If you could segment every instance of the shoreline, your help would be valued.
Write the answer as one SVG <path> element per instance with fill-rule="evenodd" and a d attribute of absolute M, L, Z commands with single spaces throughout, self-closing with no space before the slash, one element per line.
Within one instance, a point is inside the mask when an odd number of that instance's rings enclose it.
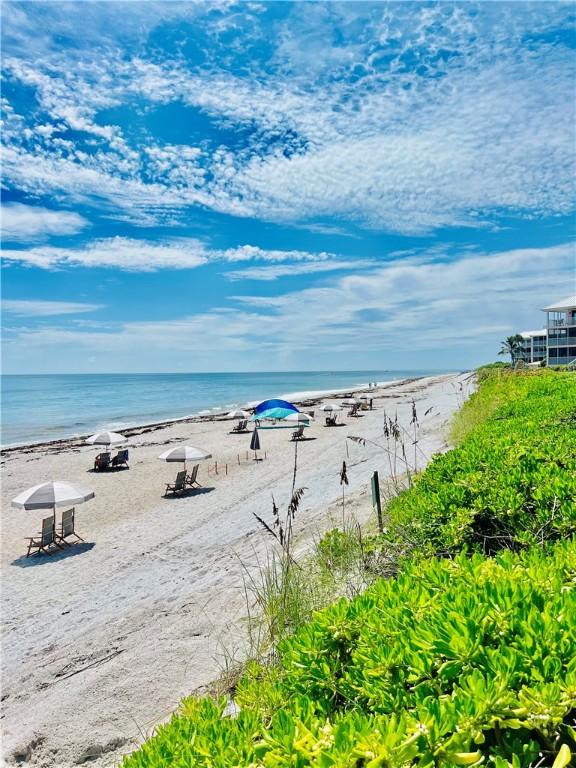
<path fill-rule="evenodd" d="M 178 424 L 210 422 L 217 420 L 225 420 L 227 409 L 216 406 L 208 413 L 199 413 L 158 421 L 138 423 L 125 427 L 119 427 L 113 431 L 121 431 L 127 439 L 159 430 Z M 56 450 L 85 445 L 85 441 L 92 433 L 83 434 L 46 440 L 4 445 L 0 446 L 0 455 L 8 455 L 20 451 L 28 453 L 38 450 Z M 344 398 L 352 396 L 357 393 L 370 392 L 368 385 L 359 385 L 342 389 L 314 390 L 291 393 L 277 396 L 283 399 L 296 398 L 292 401 L 298 408 L 307 408 L 316 405 L 323 399 L 338 397 Z M 461 372 L 425 375 L 379 382 L 375 382 L 377 390 L 400 384 L 416 381 L 434 376 L 446 376 L 459 375 L 465 372 Z M 256 400 L 243 404 L 249 409 L 260 401 Z"/>

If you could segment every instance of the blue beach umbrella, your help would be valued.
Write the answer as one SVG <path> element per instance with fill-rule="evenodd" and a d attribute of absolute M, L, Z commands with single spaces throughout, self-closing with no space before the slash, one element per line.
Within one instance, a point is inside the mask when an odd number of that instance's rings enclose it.
<path fill-rule="evenodd" d="M 256 407 L 253 418 L 254 420 L 267 419 L 283 419 L 294 413 L 299 413 L 298 408 L 291 403 L 280 399 L 271 399 L 262 402 Z"/>

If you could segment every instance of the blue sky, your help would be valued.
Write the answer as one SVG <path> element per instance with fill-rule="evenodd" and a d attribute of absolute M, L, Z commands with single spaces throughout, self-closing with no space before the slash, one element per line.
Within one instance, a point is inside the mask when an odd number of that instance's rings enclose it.
<path fill-rule="evenodd" d="M 542 307 L 575 291 L 574 210 L 574 13 L 572 3 L 543 3 L 89 2 L 3 2 L 3 205 L 3 360 L 5 373 L 420 368 L 463 368 L 495 359 L 500 338 L 542 326 Z"/>

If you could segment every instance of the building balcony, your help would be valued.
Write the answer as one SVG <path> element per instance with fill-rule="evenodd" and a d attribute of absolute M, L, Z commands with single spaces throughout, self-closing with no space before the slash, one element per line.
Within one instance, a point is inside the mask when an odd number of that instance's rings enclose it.
<path fill-rule="evenodd" d="M 567 337 L 551 338 L 548 341 L 548 347 L 551 348 L 560 347 L 575 346 L 576 342 L 576 338 L 565 336 Z"/>

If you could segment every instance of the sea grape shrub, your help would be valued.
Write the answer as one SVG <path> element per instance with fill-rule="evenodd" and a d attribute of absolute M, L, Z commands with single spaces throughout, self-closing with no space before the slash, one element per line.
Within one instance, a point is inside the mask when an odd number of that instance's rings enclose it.
<path fill-rule="evenodd" d="M 186 699 L 177 715 L 137 752 L 124 760 L 124 768 L 150 768 L 158 766 L 252 767 L 311 766 L 318 768 L 396 768 L 468 765 L 520 768 L 569 765 L 576 755 L 576 542 L 568 541 L 519 553 L 503 552 L 491 559 L 463 553 L 453 560 L 413 560 L 396 579 L 381 580 L 351 602 L 344 599 L 316 614 L 313 620 L 279 647 L 280 666 L 250 665 L 234 694 L 241 713 L 234 719 L 223 717 L 226 700 Z"/>
<path fill-rule="evenodd" d="M 488 376 L 461 411 L 460 422 L 468 418 L 475 424 L 458 448 L 436 457 L 416 480 L 414 486 L 395 499 L 389 507 L 390 525 L 393 537 L 410 542 L 410 548 L 431 553 L 452 555 L 465 547 L 491 554 L 502 548 L 516 548 L 572 536 L 576 528 L 576 375 L 569 373 L 557 373 L 544 370 L 527 373 Z M 488 411 L 491 415 L 476 422 L 476 414 Z"/>

